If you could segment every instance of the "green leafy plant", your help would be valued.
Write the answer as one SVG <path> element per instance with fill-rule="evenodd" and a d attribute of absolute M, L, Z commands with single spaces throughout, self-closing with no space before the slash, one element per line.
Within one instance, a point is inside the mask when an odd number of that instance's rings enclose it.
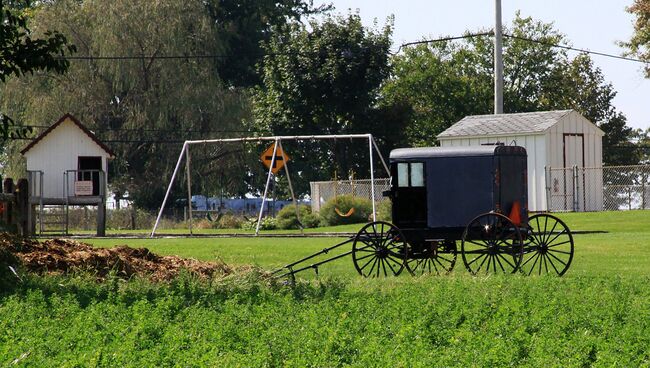
<path fill-rule="evenodd" d="M 361 223 L 367 222 L 372 213 L 372 202 L 368 199 L 357 197 L 350 195 L 340 195 L 326 202 L 321 208 L 319 214 L 324 224 L 330 226 L 346 224 Z"/>
<path fill-rule="evenodd" d="M 276 217 L 277 224 L 279 229 L 298 229 L 300 224 L 305 228 L 311 228 L 318 227 L 321 218 L 316 213 L 312 213 L 310 206 L 304 205 L 299 205 L 298 208 L 300 219 L 299 223 L 296 213 L 295 206 L 293 205 L 287 205 L 279 211 Z"/>

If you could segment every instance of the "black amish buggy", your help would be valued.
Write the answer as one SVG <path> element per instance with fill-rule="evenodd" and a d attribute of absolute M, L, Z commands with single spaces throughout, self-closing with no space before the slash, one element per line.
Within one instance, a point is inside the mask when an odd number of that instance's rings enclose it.
<path fill-rule="evenodd" d="M 395 149 L 390 154 L 391 189 L 383 194 L 392 200 L 392 223 L 379 221 L 366 224 L 356 235 L 345 241 L 275 271 L 291 278 L 295 273 L 311 268 L 317 271 L 319 265 L 351 254 L 356 271 L 365 277 L 398 275 L 405 270 L 410 274 L 447 273 L 453 269 L 459 252 L 467 270 L 472 274 L 511 273 L 564 275 L 572 262 L 574 248 L 572 235 L 565 223 L 553 215 L 542 213 L 529 216 L 527 206 L 527 155 L 523 146 L 487 145 L 468 147 L 431 147 Z M 352 250 L 313 264 L 305 266 L 307 261 L 352 241 Z"/>

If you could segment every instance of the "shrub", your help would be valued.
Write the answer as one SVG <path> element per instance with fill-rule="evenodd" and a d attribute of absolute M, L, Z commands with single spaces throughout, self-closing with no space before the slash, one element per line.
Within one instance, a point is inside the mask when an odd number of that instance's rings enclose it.
<path fill-rule="evenodd" d="M 276 217 L 277 225 L 279 229 L 300 229 L 298 220 L 296 215 L 295 206 L 292 204 L 286 206 L 279 211 Z M 311 207 L 307 205 L 299 205 L 298 209 L 301 223 L 304 228 L 313 228 L 318 226 L 320 221 L 319 216 L 311 211 Z"/>
<path fill-rule="evenodd" d="M 244 221 L 242 217 L 235 215 L 231 213 L 225 213 L 217 220 L 213 227 L 220 229 L 236 229 L 241 228 Z"/>
<path fill-rule="evenodd" d="M 383 221 L 392 222 L 392 204 L 390 200 L 384 200 L 380 202 L 379 203 L 377 207 L 377 219 Z"/>
<path fill-rule="evenodd" d="M 277 228 L 276 220 L 272 217 L 263 217 L 260 226 L 260 230 L 273 230 Z M 241 228 L 245 230 L 256 230 L 257 220 L 253 218 L 243 222 Z"/>
<path fill-rule="evenodd" d="M 369 199 L 357 197 L 349 195 L 343 195 L 334 198 L 326 202 L 321 208 L 319 214 L 324 224 L 331 226 L 344 224 L 361 223 L 367 222 L 372 213 L 372 203 Z M 336 212 L 337 208 L 341 214 L 346 214 L 352 209 L 354 209 L 352 214 L 349 216 L 342 216 Z"/>

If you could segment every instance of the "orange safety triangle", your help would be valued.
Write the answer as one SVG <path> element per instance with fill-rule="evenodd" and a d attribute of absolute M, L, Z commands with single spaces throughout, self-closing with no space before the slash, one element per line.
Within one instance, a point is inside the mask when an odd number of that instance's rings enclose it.
<path fill-rule="evenodd" d="M 520 226 L 521 224 L 521 207 L 519 201 L 515 201 L 512 206 L 512 208 L 508 217 L 516 226 Z"/>

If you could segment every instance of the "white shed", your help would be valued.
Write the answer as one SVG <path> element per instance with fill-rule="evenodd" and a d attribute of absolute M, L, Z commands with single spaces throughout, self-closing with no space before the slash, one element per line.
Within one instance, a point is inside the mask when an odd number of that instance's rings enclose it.
<path fill-rule="evenodd" d="M 115 157 L 113 152 L 72 115 L 66 114 L 36 138 L 20 152 L 26 159 L 26 163 L 30 185 L 30 201 L 34 206 L 39 205 L 40 219 L 54 211 L 44 210 L 44 206 L 52 205 L 63 206 L 67 214 L 67 205 L 94 205 L 100 207 L 98 212 L 103 214 L 106 200 L 108 159 Z M 100 219 L 98 214 L 98 233 L 104 218 Z M 65 223 L 67 233 L 67 216 Z M 44 227 L 41 223 L 41 233 Z"/>
<path fill-rule="evenodd" d="M 526 148 L 528 155 L 528 165 L 529 211 L 548 211 L 552 200 L 554 209 L 589 211 L 601 210 L 603 204 L 602 177 L 599 170 L 584 170 L 584 168 L 602 168 L 602 138 L 604 134 L 598 127 L 574 110 L 553 111 L 491 115 L 467 116 L 437 136 L 441 146 L 470 146 L 499 143 L 522 146 Z M 564 208 L 555 204 L 559 197 L 564 204 Z M 562 174 L 550 176 L 551 169 Z"/>

